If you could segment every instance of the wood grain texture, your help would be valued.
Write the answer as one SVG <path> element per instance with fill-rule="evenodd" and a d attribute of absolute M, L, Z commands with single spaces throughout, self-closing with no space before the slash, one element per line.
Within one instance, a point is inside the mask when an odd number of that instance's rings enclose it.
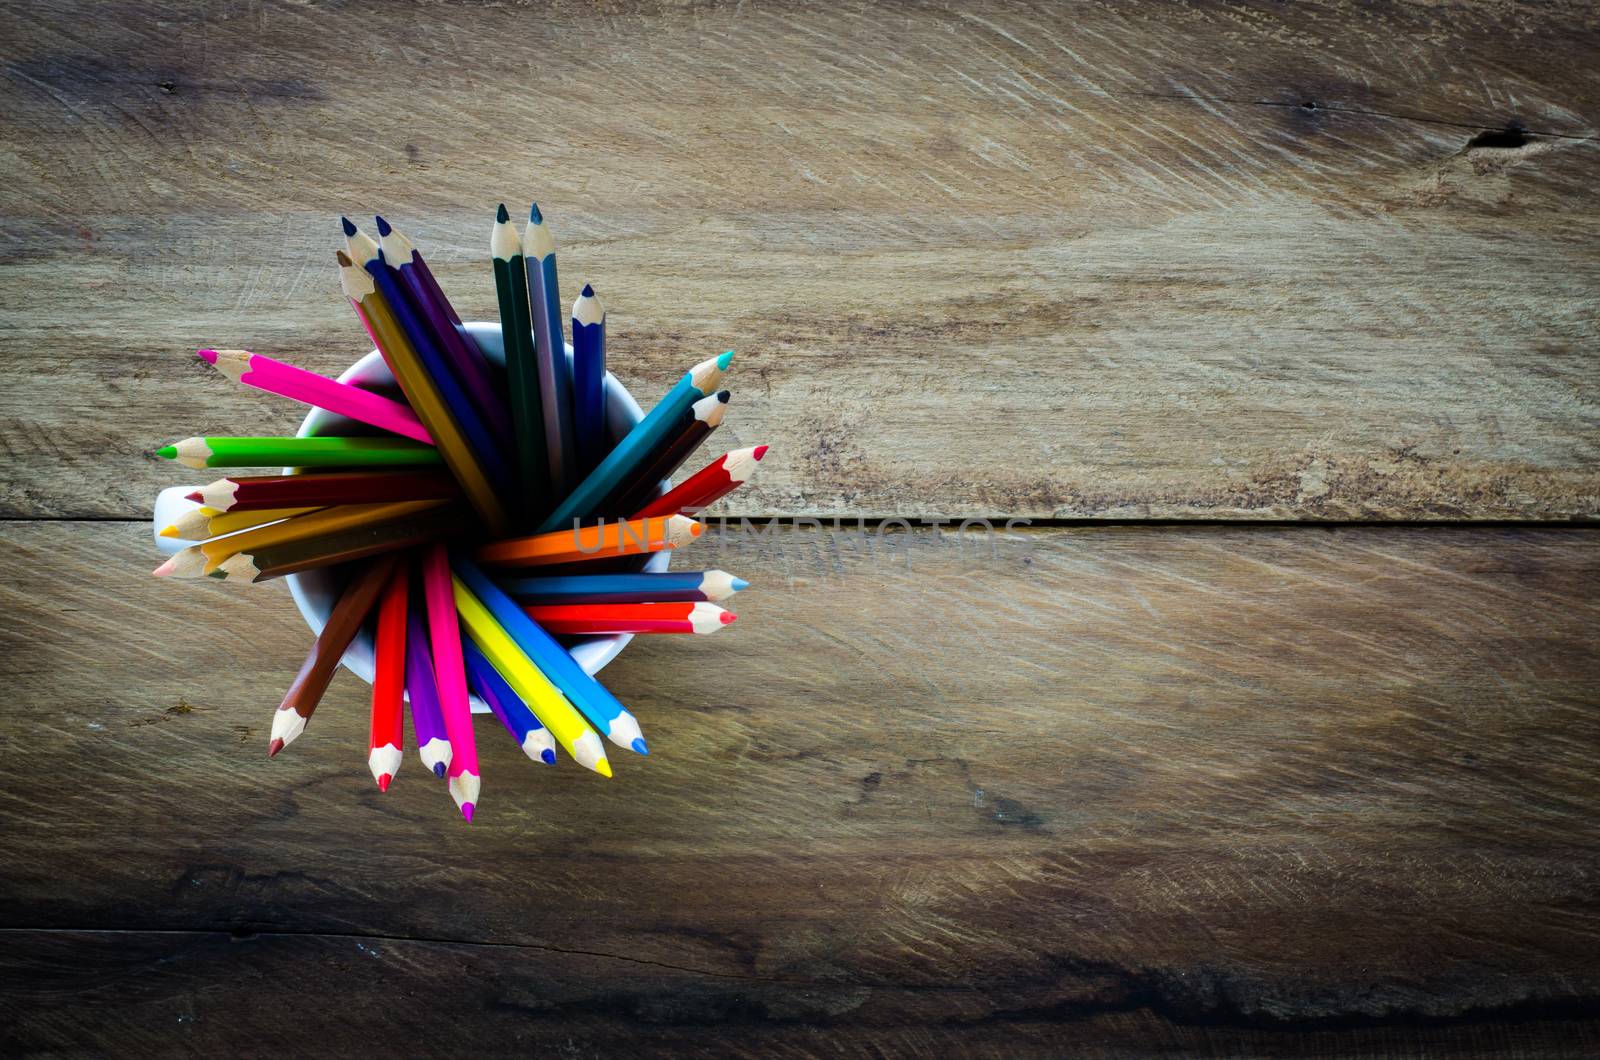
<path fill-rule="evenodd" d="M 409 760 L 386 797 L 366 776 L 364 686 L 341 674 L 307 735 L 276 761 L 265 759 L 265 724 L 309 637 L 282 589 L 150 581 L 148 529 L 121 523 L 1 524 L 0 767 L 7 855 L 0 863 L 0 1049 L 17 1053 L 148 1052 L 356 1052 L 378 1036 L 429 1052 L 444 1024 L 483 1053 L 673 1051 L 699 1055 L 1034 1055 L 1579 1056 L 1597 1048 L 1600 837 L 1597 554 L 1585 530 L 1133 528 L 858 539 L 840 530 L 715 531 L 690 550 L 755 582 L 738 600 L 742 621 L 711 638 L 641 638 L 605 674 L 645 726 L 655 754 L 619 763 L 615 781 L 534 766 L 483 728 L 484 796 L 476 824 L 461 826 L 442 788 Z M 245 628 L 263 648 L 241 651 L 232 633 Z"/>
<path fill-rule="evenodd" d="M 495 318 L 485 247 L 493 204 L 537 196 L 556 225 L 568 285 L 594 280 L 610 312 L 613 366 L 646 401 L 692 360 L 731 344 L 741 349 L 730 444 L 776 443 L 760 477 L 736 501 L 746 512 L 1290 519 L 1593 518 L 1600 495 L 1596 345 L 1600 220 L 1595 182 L 1600 37 L 1592 4 L 1074 3 L 402 5 L 220 1 L 191 6 L 10 1 L 0 6 L 8 105 L 0 116 L 0 373 L 0 512 L 16 516 L 135 517 L 170 476 L 147 451 L 183 434 L 287 431 L 299 411 L 228 386 L 186 356 L 197 345 L 247 346 L 332 372 L 365 348 L 333 281 L 334 216 L 381 210 L 418 240 L 467 317 Z M 386 77 L 400 94 L 375 103 L 375 79 Z"/>

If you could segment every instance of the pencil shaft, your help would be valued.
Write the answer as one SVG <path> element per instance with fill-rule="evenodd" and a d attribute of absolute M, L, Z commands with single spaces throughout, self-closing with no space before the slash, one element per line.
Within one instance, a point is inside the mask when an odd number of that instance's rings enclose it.
<path fill-rule="evenodd" d="M 495 257 L 494 267 L 506 360 L 508 393 L 516 445 L 516 459 L 520 489 L 518 511 L 524 521 L 544 510 L 550 497 L 551 488 L 537 366 L 528 319 L 528 307 L 522 257 L 518 254 L 507 260 Z"/>
<path fill-rule="evenodd" d="M 714 601 L 726 598 L 745 583 L 722 572 L 689 571 L 685 572 L 647 572 L 583 575 L 567 575 L 501 579 L 498 583 L 507 594 L 525 603 L 625 603 Z"/>
<path fill-rule="evenodd" d="M 598 514 L 610 517 L 624 517 L 648 503 L 651 498 L 659 494 L 661 485 L 719 428 L 720 416 L 714 424 L 691 417 L 682 426 L 640 464 L 598 508 Z"/>
<path fill-rule="evenodd" d="M 551 492 L 557 497 L 564 496 L 575 483 L 577 449 L 573 431 L 573 412 L 570 375 L 564 341 L 559 302 L 556 257 L 553 252 L 539 259 L 524 258 L 532 323 Z"/>
<path fill-rule="evenodd" d="M 405 652 L 407 597 L 409 584 L 407 563 L 396 562 L 379 602 L 374 642 L 375 653 L 369 734 L 369 767 L 381 789 L 385 790 L 400 766 L 404 744 L 403 729 L 403 700 L 405 680 Z"/>
<path fill-rule="evenodd" d="M 447 301 L 442 304 L 443 294 L 431 280 L 431 273 L 425 273 L 420 256 L 415 254 L 410 261 L 399 264 L 398 271 L 421 318 L 437 340 L 438 346 L 460 382 L 468 400 L 482 418 L 488 434 L 499 451 L 509 453 L 513 435 L 508 410 L 503 400 L 496 394 L 488 364 L 472 339 L 460 330 L 451 316 Z"/>
<path fill-rule="evenodd" d="M 265 356 L 244 351 L 201 350 L 198 355 L 242 384 L 320 408 L 429 444 L 434 439 L 414 411 L 402 403 Z"/>
<path fill-rule="evenodd" d="M 436 447 L 410 439 L 354 437 L 213 437 L 190 438 L 172 447 L 178 460 L 190 467 L 366 467 L 439 465 L 440 457 Z"/>
<path fill-rule="evenodd" d="M 397 557 L 390 555 L 381 557 L 359 568 L 345 587 L 283 700 L 274 718 L 268 754 L 275 754 L 303 732 L 307 721 L 315 710 L 342 656 L 376 602 L 397 561 Z"/>
<path fill-rule="evenodd" d="M 414 737 L 419 757 L 430 771 L 443 778 L 454 754 L 444 723 L 433 666 L 424 609 L 412 606 L 407 615 L 406 666 L 406 686 L 412 720 Z"/>
<path fill-rule="evenodd" d="M 643 603 L 596 603 L 529 605 L 524 608 L 525 613 L 549 633 L 568 635 L 608 635 L 628 633 L 660 633 L 707 634 L 718 630 L 734 619 L 733 614 L 711 603 L 647 602 Z"/>
<path fill-rule="evenodd" d="M 452 582 L 457 609 L 467 634 L 561 746 L 580 764 L 610 777 L 611 773 L 602 742 L 570 702 L 532 661 L 461 578 L 458 571 Z"/>
<path fill-rule="evenodd" d="M 591 288 L 586 287 L 583 295 L 575 305 L 572 318 L 573 372 L 573 426 L 576 449 L 575 474 L 588 475 L 605 455 L 606 413 L 604 381 L 606 373 L 605 342 L 606 327 L 603 309 L 599 308 Z"/>
<path fill-rule="evenodd" d="M 365 526 L 327 536 L 276 544 L 248 553 L 239 553 L 222 563 L 218 569 L 230 580 L 253 582 L 363 558 L 441 538 L 458 530 L 466 514 L 461 508 L 450 506 L 427 510 L 413 517 L 373 526 Z"/>
<path fill-rule="evenodd" d="M 517 566 L 542 566 L 585 562 L 624 556 L 645 554 L 676 547 L 679 542 L 682 523 L 675 523 L 670 519 L 661 519 L 614 522 L 497 541 L 479 548 L 475 556 L 480 562 Z M 700 524 L 693 524 L 682 531 L 697 536 Z"/>
<path fill-rule="evenodd" d="M 634 518 L 661 516 L 683 513 L 693 514 L 717 501 L 747 481 L 768 450 L 767 444 L 728 452 L 679 484 L 664 495 L 653 500 L 633 513 Z"/>
<path fill-rule="evenodd" d="M 490 662 L 470 637 L 463 638 L 462 647 L 469 683 L 529 757 L 551 764 L 555 764 L 554 739 Z"/>
<path fill-rule="evenodd" d="M 199 546 L 209 560 L 204 573 L 209 573 L 230 557 L 241 552 L 253 552 L 272 545 L 328 536 L 360 527 L 392 522 L 447 502 L 439 500 L 423 500 L 364 505 L 339 505 L 267 524 L 206 542 Z"/>
<path fill-rule="evenodd" d="M 479 767 L 472 724 L 460 638 L 460 627 L 455 606 L 448 555 L 442 542 L 424 548 L 421 560 L 422 581 L 427 613 L 435 679 L 446 733 L 452 748 L 452 760 L 449 770 L 451 792 L 466 817 L 471 818 L 478 796 Z"/>
<path fill-rule="evenodd" d="M 335 504 L 366 504 L 408 500 L 459 499 L 459 488 L 449 475 L 438 471 L 369 470 L 301 475 L 229 477 L 207 485 L 188 497 L 225 512 L 238 512 L 271 508 L 323 506 Z"/>
<path fill-rule="evenodd" d="M 648 752 L 636 720 L 608 690 L 582 668 L 565 649 L 534 622 L 471 561 L 458 554 L 452 558 L 456 575 L 520 649 L 574 706 L 611 741 L 641 753 Z"/>

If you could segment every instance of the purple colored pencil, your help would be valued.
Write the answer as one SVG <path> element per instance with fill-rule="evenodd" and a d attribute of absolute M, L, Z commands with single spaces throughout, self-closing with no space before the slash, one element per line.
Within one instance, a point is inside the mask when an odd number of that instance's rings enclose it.
<path fill-rule="evenodd" d="M 444 778 L 452 757 L 451 745 L 447 737 L 432 664 L 431 651 L 423 609 L 413 606 L 407 611 L 406 682 L 416 747 L 425 766 L 440 778 Z"/>
<path fill-rule="evenodd" d="M 506 728 L 528 756 L 550 765 L 556 764 L 555 742 L 553 737 L 515 693 L 470 638 L 463 638 L 462 643 L 465 666 L 470 685 Z"/>
<path fill-rule="evenodd" d="M 513 434 L 508 406 L 496 393 L 486 360 L 472 339 L 456 328 L 459 322 L 453 309 L 413 244 L 381 217 L 375 217 L 383 260 L 399 273 L 410 296 L 408 300 L 436 339 L 444 360 L 454 369 L 468 399 L 484 420 L 487 428 L 503 450 L 509 450 Z"/>

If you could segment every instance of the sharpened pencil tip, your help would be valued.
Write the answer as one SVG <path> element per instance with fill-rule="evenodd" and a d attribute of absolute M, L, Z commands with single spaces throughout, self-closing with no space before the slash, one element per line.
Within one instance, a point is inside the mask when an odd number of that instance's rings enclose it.
<path fill-rule="evenodd" d="M 375 215 L 375 223 L 380 236 L 388 236 L 393 229 L 383 217 Z"/>
<path fill-rule="evenodd" d="M 731 623 L 736 620 L 737 616 L 735 613 L 725 610 L 719 617 L 722 625 L 726 625 Z"/>
<path fill-rule="evenodd" d="M 505 223 L 509 222 L 509 214 L 505 205 L 502 202 L 498 207 L 495 220 L 499 223 Z"/>
<path fill-rule="evenodd" d="M 717 396 L 719 403 L 726 404 L 731 400 L 731 390 L 726 390 L 726 389 L 717 393 Z"/>
<path fill-rule="evenodd" d="M 469 802 L 461 804 L 461 813 L 469 825 L 472 822 L 475 810 L 474 804 Z"/>
<path fill-rule="evenodd" d="M 161 448 L 156 450 L 156 455 L 171 460 L 176 460 L 178 457 L 178 447 L 174 445 L 163 445 Z"/>
<path fill-rule="evenodd" d="M 632 740 L 630 747 L 637 753 L 641 755 L 649 755 L 649 750 L 645 740 L 641 737 Z"/>
<path fill-rule="evenodd" d="M 593 766 L 594 771 L 607 778 L 614 776 L 608 760 L 609 759 L 601 758 Z"/>
<path fill-rule="evenodd" d="M 734 577 L 731 581 L 731 587 L 733 591 L 738 592 L 748 587 L 749 582 L 743 578 Z"/>
<path fill-rule="evenodd" d="M 356 234 L 356 223 L 347 217 L 339 217 L 339 227 L 344 229 L 344 234 L 348 236 L 352 236 Z"/>
<path fill-rule="evenodd" d="M 391 774 L 382 774 L 377 779 L 377 785 L 381 792 L 387 792 L 393 779 Z"/>
<path fill-rule="evenodd" d="M 210 364 L 216 364 L 218 357 L 217 352 L 212 349 L 201 349 L 196 351 L 196 356 Z"/>
<path fill-rule="evenodd" d="M 734 350 L 727 350 L 717 358 L 717 365 L 720 370 L 727 370 L 734 355 Z"/>
<path fill-rule="evenodd" d="M 537 203 L 533 202 L 530 207 L 529 216 L 530 223 L 537 225 L 543 223 L 543 217 Z"/>
<path fill-rule="evenodd" d="M 591 284 L 586 283 L 581 292 L 581 297 L 594 297 L 594 292 Z M 553 343 L 552 345 L 552 351 L 553 349 Z"/>
<path fill-rule="evenodd" d="M 285 745 L 285 741 L 281 738 L 274 738 L 269 745 L 269 758 L 274 757 L 282 750 Z"/>
<path fill-rule="evenodd" d="M 556 764 L 557 758 L 556 753 L 551 749 L 547 748 L 542 750 L 541 755 L 541 760 L 546 764 L 552 766 Z"/>
<path fill-rule="evenodd" d="M 168 560 L 156 568 L 152 573 L 154 577 L 163 578 L 170 576 L 174 571 L 176 564 L 176 558 L 168 559 Z"/>
<path fill-rule="evenodd" d="M 440 762 L 433 765 L 432 770 L 435 776 L 443 779 L 446 773 L 446 767 L 444 763 Z"/>
<path fill-rule="evenodd" d="M 203 496 L 202 491 L 197 490 L 185 495 L 185 499 L 196 502 L 203 502 Z"/>
<path fill-rule="evenodd" d="M 756 446 L 752 455 L 754 460 L 761 461 L 764 457 L 770 446 L 767 444 Z"/>
<path fill-rule="evenodd" d="M 176 525 L 170 525 L 160 530 L 160 536 L 167 538 L 176 538 L 180 535 Z"/>

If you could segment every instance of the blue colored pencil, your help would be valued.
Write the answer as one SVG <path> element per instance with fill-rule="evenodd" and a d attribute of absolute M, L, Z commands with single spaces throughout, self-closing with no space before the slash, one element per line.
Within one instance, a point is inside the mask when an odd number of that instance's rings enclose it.
<path fill-rule="evenodd" d="M 506 633 L 549 680 L 598 730 L 614 743 L 643 755 L 649 753 L 636 719 L 607 689 L 585 671 L 560 644 L 541 628 L 475 564 L 463 553 L 458 552 L 451 557 L 457 576 L 490 613 Z"/>
<path fill-rule="evenodd" d="M 384 261 L 381 250 L 374 243 L 371 257 L 360 263 L 372 277 L 446 407 L 482 466 L 485 475 L 496 490 L 505 496 L 510 481 L 503 451 L 494 442 L 482 419 L 470 403 L 427 328 L 422 325 L 409 303 L 396 270 Z"/>
<path fill-rule="evenodd" d="M 552 765 L 556 764 L 555 742 L 553 737 L 510 687 L 470 637 L 463 637 L 462 646 L 468 679 L 473 689 L 507 729 L 528 757 Z"/>
<path fill-rule="evenodd" d="M 490 367 L 473 339 L 462 330 L 458 330 L 455 312 L 416 247 L 380 215 L 375 220 L 379 235 L 380 252 L 385 263 L 395 268 L 404 282 L 411 306 L 418 320 L 428 327 L 496 444 L 505 452 L 511 448 L 513 436 L 508 406 L 497 393 Z"/>
<path fill-rule="evenodd" d="M 564 496 L 577 480 L 577 447 L 574 436 L 572 382 L 566 354 L 560 302 L 555 242 L 535 202 L 531 207 L 522 245 L 534 340 L 551 488 L 555 496 Z"/>
<path fill-rule="evenodd" d="M 452 747 L 447 737 L 431 660 L 431 650 L 424 616 L 426 611 L 421 606 L 410 606 L 407 615 L 406 659 L 406 691 L 409 702 L 416 748 L 424 765 L 438 777 L 443 778 L 452 759 Z"/>
<path fill-rule="evenodd" d="M 625 481 L 636 475 L 644 461 L 666 444 L 671 434 L 694 403 L 715 390 L 733 356 L 731 349 L 688 370 L 666 395 L 556 508 L 537 528 L 540 533 L 570 528 L 575 520 L 582 521 L 591 518 L 600 504 Z"/>
<path fill-rule="evenodd" d="M 748 586 L 746 581 L 720 570 L 678 572 L 643 572 L 536 577 L 504 579 L 499 583 L 506 593 L 525 603 L 560 604 L 594 603 L 719 602 Z"/>
<path fill-rule="evenodd" d="M 587 476 L 605 455 L 606 424 L 604 378 L 606 373 L 605 354 L 605 311 L 590 285 L 586 284 L 572 309 L 574 435 L 577 448 L 576 473 Z"/>

